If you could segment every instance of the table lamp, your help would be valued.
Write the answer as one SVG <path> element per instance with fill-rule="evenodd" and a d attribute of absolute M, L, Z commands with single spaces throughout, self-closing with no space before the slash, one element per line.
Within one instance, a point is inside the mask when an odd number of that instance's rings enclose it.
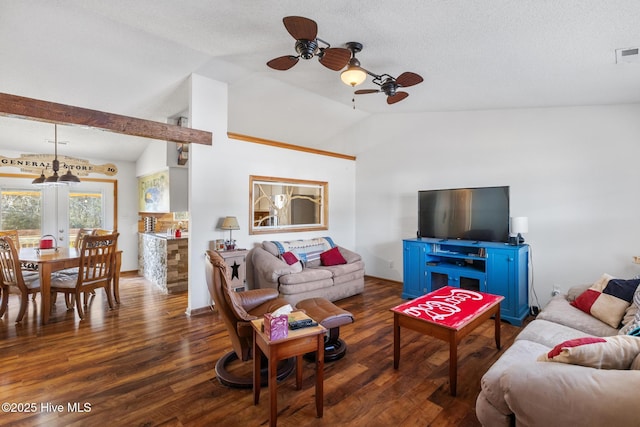
<path fill-rule="evenodd" d="M 229 240 L 225 244 L 225 249 L 230 250 L 235 249 L 235 244 L 232 238 L 232 230 L 240 230 L 239 224 L 236 217 L 232 216 L 226 216 L 220 228 L 224 230 L 230 230 L 230 236 Z"/>
<path fill-rule="evenodd" d="M 521 234 L 528 232 L 528 217 L 511 217 L 511 233 L 517 235 L 515 244 L 518 245 L 524 243 L 524 239 Z"/>

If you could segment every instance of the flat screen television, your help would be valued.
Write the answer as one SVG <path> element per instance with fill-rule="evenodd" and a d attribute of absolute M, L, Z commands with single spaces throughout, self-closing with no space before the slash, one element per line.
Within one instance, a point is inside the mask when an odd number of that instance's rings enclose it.
<path fill-rule="evenodd" d="M 466 188 L 452 189 L 430 190 L 418 191 L 418 236 L 428 238 L 455 239 L 495 242 L 508 242 L 509 234 L 509 186 L 501 186 L 497 187 Z"/>

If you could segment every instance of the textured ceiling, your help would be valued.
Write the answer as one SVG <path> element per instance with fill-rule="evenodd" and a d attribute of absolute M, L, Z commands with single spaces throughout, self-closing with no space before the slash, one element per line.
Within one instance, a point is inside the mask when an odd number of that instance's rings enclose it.
<path fill-rule="evenodd" d="M 143 118 L 163 120 L 180 112 L 187 104 L 185 81 L 193 71 L 229 84 L 229 130 L 319 148 L 334 135 L 375 114 L 630 103 L 640 102 L 640 64 L 615 64 L 615 49 L 640 46 L 640 3 L 636 0 L 519 0 L 437 1 L 427 0 L 383 1 L 233 0 L 96 0 L 20 1 L 0 0 L 0 91 Z M 387 105 L 383 94 L 358 95 L 353 110 L 353 90 L 339 81 L 339 74 L 320 65 L 315 59 L 301 62 L 288 71 L 275 71 L 264 65 L 271 58 L 294 53 L 294 41 L 282 24 L 283 16 L 302 15 L 318 22 L 319 36 L 337 48 L 352 40 L 365 44 L 358 57 L 364 67 L 376 73 L 397 76 L 407 70 L 423 75 L 424 83 L 407 89 L 411 96 L 396 105 Z M 0 148 L 20 146 L 24 150 L 44 151 L 29 144 L 51 137 L 52 129 L 42 138 L 29 131 L 8 131 L 16 119 L 0 119 Z M 101 153 L 98 134 L 93 144 L 69 142 L 66 154 L 113 158 L 113 147 Z M 117 157 L 134 159 L 143 143 L 123 143 Z M 357 88 L 377 88 L 368 81 Z"/>

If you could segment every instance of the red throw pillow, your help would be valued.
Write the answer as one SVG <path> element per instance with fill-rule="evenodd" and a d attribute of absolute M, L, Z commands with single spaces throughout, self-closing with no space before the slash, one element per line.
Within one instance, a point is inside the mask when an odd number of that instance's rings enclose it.
<path fill-rule="evenodd" d="M 346 264 L 347 262 L 340 252 L 337 246 L 333 248 L 328 250 L 320 254 L 321 264 L 324 266 L 331 266 L 335 265 Z"/>
<path fill-rule="evenodd" d="M 292 252 L 289 251 L 282 254 L 281 257 L 288 265 L 290 265 L 294 264 L 299 261 L 298 257 Z"/>
<path fill-rule="evenodd" d="M 571 304 L 575 307 L 589 314 L 615 328 L 618 328 L 624 316 L 626 310 L 630 306 L 635 292 L 640 284 L 640 280 L 636 279 L 628 280 L 617 279 L 605 274 L 595 283 L 588 289 L 577 297 Z"/>
<path fill-rule="evenodd" d="M 603 343 L 607 341 L 600 337 L 583 337 L 585 338 L 580 338 L 569 340 L 555 346 L 552 350 L 547 353 L 547 358 L 551 360 L 556 357 L 560 355 L 563 349 L 568 349 L 573 347 L 577 347 L 589 344 L 599 343 Z"/>

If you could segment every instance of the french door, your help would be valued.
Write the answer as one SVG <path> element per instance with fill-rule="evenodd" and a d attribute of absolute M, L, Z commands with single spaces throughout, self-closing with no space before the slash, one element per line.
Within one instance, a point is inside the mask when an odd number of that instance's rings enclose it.
<path fill-rule="evenodd" d="M 54 236 L 58 246 L 73 246 L 79 228 L 94 228 L 115 229 L 115 207 L 114 182 L 109 180 L 85 180 L 72 186 L 40 187 L 31 184 L 32 179 L 12 176 L 0 176 L 0 229 L 19 229 L 21 247 L 36 246 L 42 236 L 49 235 Z"/>

